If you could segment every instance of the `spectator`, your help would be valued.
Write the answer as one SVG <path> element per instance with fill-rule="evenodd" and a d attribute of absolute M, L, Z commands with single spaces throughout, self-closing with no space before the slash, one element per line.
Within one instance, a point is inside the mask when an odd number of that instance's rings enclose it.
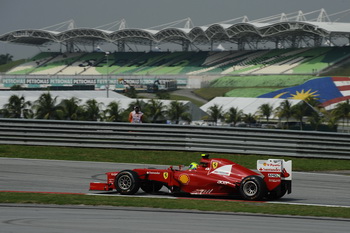
<path fill-rule="evenodd" d="M 129 122 L 132 123 L 142 123 L 143 119 L 143 113 L 141 112 L 139 107 L 137 106 L 135 106 L 134 109 L 134 111 L 130 112 L 129 117 Z"/>

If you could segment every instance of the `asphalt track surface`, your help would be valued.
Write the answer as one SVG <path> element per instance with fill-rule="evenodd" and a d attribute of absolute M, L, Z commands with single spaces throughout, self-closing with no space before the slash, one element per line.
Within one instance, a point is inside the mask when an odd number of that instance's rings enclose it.
<path fill-rule="evenodd" d="M 226 213 L 213 213 L 190 211 L 172 211 L 148 209 L 98 207 L 60 206 L 28 206 L 17 207 L 0 205 L 0 228 L 2 233 L 18 232 L 33 233 L 49 233 L 53 232 L 66 233 L 93 233 L 97 232 L 112 233 L 135 233 L 139 232 L 146 233 L 160 233 L 171 232 L 192 233 L 196 232 L 207 233 L 217 232 L 224 233 L 269 233 L 276 232 L 291 233 L 302 232 L 329 233 L 348 232 L 350 225 L 350 221 L 338 219 L 270 216 Z"/>
<path fill-rule="evenodd" d="M 90 232 L 102 231 L 107 232 L 260 232 L 347 232 L 350 228 L 350 220 L 298 217 L 289 217 L 224 213 L 206 213 L 194 211 L 171 211 L 150 209 L 106 207 L 60 206 L 22 205 L 0 204 L 0 232 Z M 0 158 L 0 191 L 58 192 L 69 193 L 93 193 L 88 191 L 90 182 L 106 181 L 104 172 L 147 167 L 155 165 L 146 165 L 124 164 L 92 162 L 61 161 L 26 159 Z M 279 201 L 288 204 L 298 204 L 336 206 L 342 206 L 350 209 L 350 184 L 349 175 L 313 173 L 293 172 L 293 192 Z M 141 191 L 138 196 L 147 196 Z M 157 168 L 167 168 L 167 166 L 157 166 Z M 170 198 L 170 195 L 162 195 Z"/>

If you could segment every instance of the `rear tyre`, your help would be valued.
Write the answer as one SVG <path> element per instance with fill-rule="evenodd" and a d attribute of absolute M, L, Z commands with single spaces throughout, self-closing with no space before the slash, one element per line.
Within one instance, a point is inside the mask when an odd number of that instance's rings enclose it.
<path fill-rule="evenodd" d="M 115 184 L 114 182 L 117 191 L 121 194 L 124 195 L 130 195 L 134 194 L 139 190 L 140 186 L 140 181 L 138 175 L 135 171 L 129 170 L 126 170 L 119 172 L 115 179 Z"/>
<path fill-rule="evenodd" d="M 268 199 L 271 200 L 277 200 L 281 198 L 286 194 L 287 190 L 287 184 L 286 184 L 282 182 L 280 188 L 279 186 L 278 190 L 271 191 L 268 195 Z"/>
<path fill-rule="evenodd" d="M 265 184 L 262 178 L 258 176 L 248 176 L 243 179 L 240 186 L 240 192 L 243 198 L 247 200 L 259 200 L 263 199 L 266 195 L 267 193 L 267 189 Z"/>

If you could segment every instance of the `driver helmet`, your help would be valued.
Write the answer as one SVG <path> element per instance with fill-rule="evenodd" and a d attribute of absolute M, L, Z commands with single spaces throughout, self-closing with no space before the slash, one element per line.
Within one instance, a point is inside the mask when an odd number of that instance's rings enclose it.
<path fill-rule="evenodd" d="M 196 170 L 197 169 L 199 165 L 197 163 L 193 162 L 189 165 L 189 170 Z"/>

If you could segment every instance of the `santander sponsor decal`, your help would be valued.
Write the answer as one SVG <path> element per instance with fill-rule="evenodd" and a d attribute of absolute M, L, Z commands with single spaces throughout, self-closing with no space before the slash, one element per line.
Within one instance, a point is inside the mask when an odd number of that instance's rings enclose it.
<path fill-rule="evenodd" d="M 261 172 L 281 172 L 282 170 L 282 164 L 280 163 L 264 162 L 266 163 L 259 164 L 258 169 Z"/>
<path fill-rule="evenodd" d="M 269 159 L 267 160 L 258 160 L 257 163 L 257 170 L 263 173 L 264 173 L 265 177 L 267 172 L 269 178 L 274 178 L 278 179 L 280 178 L 274 177 L 277 174 L 279 174 L 281 180 L 292 180 L 292 162 L 291 160 L 287 161 L 285 161 L 281 159 Z"/>

